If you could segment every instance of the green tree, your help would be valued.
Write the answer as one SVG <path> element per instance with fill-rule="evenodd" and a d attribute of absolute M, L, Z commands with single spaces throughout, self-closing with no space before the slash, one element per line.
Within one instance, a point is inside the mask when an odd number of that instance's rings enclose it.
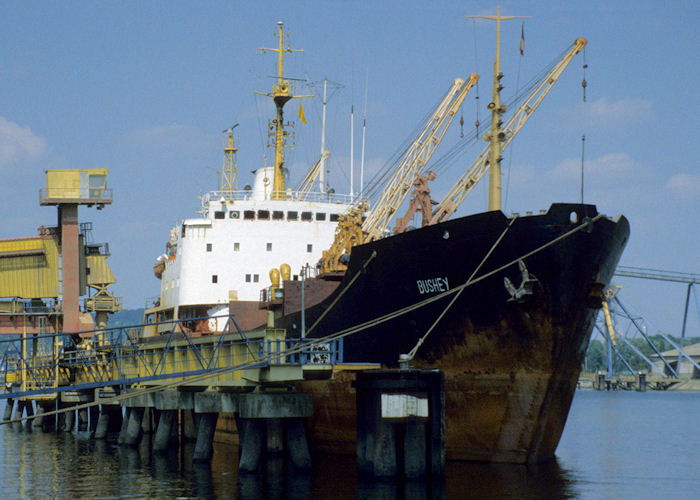
<path fill-rule="evenodd" d="M 603 343 L 597 339 L 592 339 L 589 344 L 586 355 L 584 369 L 588 372 L 595 372 L 605 369 L 605 348 Z"/>

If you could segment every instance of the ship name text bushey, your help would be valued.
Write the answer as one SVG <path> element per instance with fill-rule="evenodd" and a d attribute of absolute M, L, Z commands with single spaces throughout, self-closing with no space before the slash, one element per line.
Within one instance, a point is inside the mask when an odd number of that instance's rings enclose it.
<path fill-rule="evenodd" d="M 416 281 L 418 288 L 420 294 L 423 294 L 437 292 L 444 292 L 449 290 L 449 286 L 447 276 L 442 278 L 435 278 L 423 280 L 418 280 Z"/>

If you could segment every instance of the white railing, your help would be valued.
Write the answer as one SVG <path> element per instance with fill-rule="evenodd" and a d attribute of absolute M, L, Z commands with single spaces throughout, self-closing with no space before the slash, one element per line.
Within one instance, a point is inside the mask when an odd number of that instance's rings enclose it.
<path fill-rule="evenodd" d="M 348 194 L 313 192 L 306 193 L 297 191 L 288 190 L 279 192 L 272 192 L 267 200 L 274 201 L 302 201 L 341 204 L 348 205 L 358 200 Z M 223 199 L 225 201 L 248 201 L 254 199 L 252 190 L 239 190 L 235 191 L 210 191 L 202 196 L 202 206 L 206 207 L 211 203 L 219 202 Z"/>

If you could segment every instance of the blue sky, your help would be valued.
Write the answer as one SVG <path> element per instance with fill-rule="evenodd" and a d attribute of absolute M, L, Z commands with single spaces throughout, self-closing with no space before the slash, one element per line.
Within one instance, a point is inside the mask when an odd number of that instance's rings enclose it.
<path fill-rule="evenodd" d="M 220 2 L 10 2 L 0 3 L 0 208 L 6 215 L 0 229 L 0 238 L 35 235 L 37 226 L 55 224 L 55 210 L 38 206 L 38 190 L 45 185 L 44 169 L 109 167 L 115 203 L 101 212 L 82 207 L 81 220 L 95 222 L 94 240 L 110 242 L 110 263 L 119 281 L 115 288 L 128 308 L 143 307 L 147 298 L 158 295 L 159 283 L 152 274 L 153 260 L 162 252 L 171 226 L 198 209 L 197 195 L 215 188 L 223 160 L 221 131 L 236 122 L 240 186 L 252 182 L 250 171 L 263 165 L 269 104 L 253 93 L 270 88 L 276 57 L 256 51 L 277 44 L 273 34 L 278 19 L 291 31 L 291 44 L 305 53 L 288 57 L 287 74 L 317 82 L 326 77 L 343 85 L 329 100 L 327 145 L 331 152 L 331 183 L 337 192 L 349 191 L 350 107 L 355 106 L 355 162 L 359 166 L 362 114 L 367 116 L 366 180 L 397 151 L 455 78 L 477 71 L 481 75 L 479 120 L 486 124 L 495 37 L 493 23 L 466 21 L 465 15 L 495 14 L 495 2 L 354 2 L 350 1 Z M 700 5 L 695 1 L 502 2 L 502 15 L 532 16 L 525 23 L 525 57 L 518 56 L 521 21 L 503 23 L 503 69 L 506 101 L 580 36 L 587 38 L 587 103 L 581 102 L 582 57 L 577 57 L 503 157 L 506 212 L 546 209 L 552 201 L 579 201 L 581 136 L 586 135 L 585 199 L 609 215 L 624 214 L 630 219 L 632 232 L 622 265 L 700 273 L 700 140 L 700 99 L 696 88 L 700 79 Z M 685 289 L 680 285 L 619 278 L 623 297 L 656 326 L 676 334 L 680 327 Z M 320 151 L 320 98 L 304 101 L 308 125 L 296 124 L 296 146 L 288 158 L 293 181 L 300 179 Z M 433 182 L 433 197 L 439 200 L 483 147 L 477 143 Z M 482 211 L 486 205 L 485 181 L 463 204 L 458 215 Z M 472 131 L 477 109 L 474 88 L 463 106 L 465 134 Z M 459 140 L 459 125 L 454 122 L 435 158 Z M 288 104 L 286 117 L 296 119 L 297 103 Z M 691 333 L 700 334 L 696 313 L 691 320 Z"/>

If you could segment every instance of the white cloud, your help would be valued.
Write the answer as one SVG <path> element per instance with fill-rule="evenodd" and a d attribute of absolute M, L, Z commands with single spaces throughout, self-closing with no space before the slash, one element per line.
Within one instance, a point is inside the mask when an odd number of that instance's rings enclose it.
<path fill-rule="evenodd" d="M 572 123 L 580 123 L 582 119 L 586 126 L 606 127 L 619 126 L 642 121 L 651 116 L 652 112 L 652 104 L 650 100 L 640 99 L 625 98 L 617 100 L 613 100 L 606 97 L 600 99 L 577 105 L 573 110 L 574 114 L 568 119 L 572 119 Z"/>
<path fill-rule="evenodd" d="M 23 127 L 0 116 L 0 167 L 25 159 L 34 160 L 40 157 L 46 149 L 46 142 L 44 138 L 35 135 L 29 127 Z"/>
<path fill-rule="evenodd" d="M 700 197 L 700 175 L 684 174 L 675 174 L 665 183 L 665 189 L 669 191 L 673 194 L 686 199 L 697 197 Z"/>
<path fill-rule="evenodd" d="M 595 159 L 585 161 L 584 166 L 584 174 L 587 176 L 591 175 L 595 178 L 618 179 L 628 174 L 633 171 L 637 171 L 641 169 L 642 165 L 637 163 L 628 155 L 624 153 L 610 153 Z M 552 169 L 552 174 L 558 177 L 568 179 L 580 177 L 581 169 L 581 163 L 580 159 L 566 159 Z"/>

